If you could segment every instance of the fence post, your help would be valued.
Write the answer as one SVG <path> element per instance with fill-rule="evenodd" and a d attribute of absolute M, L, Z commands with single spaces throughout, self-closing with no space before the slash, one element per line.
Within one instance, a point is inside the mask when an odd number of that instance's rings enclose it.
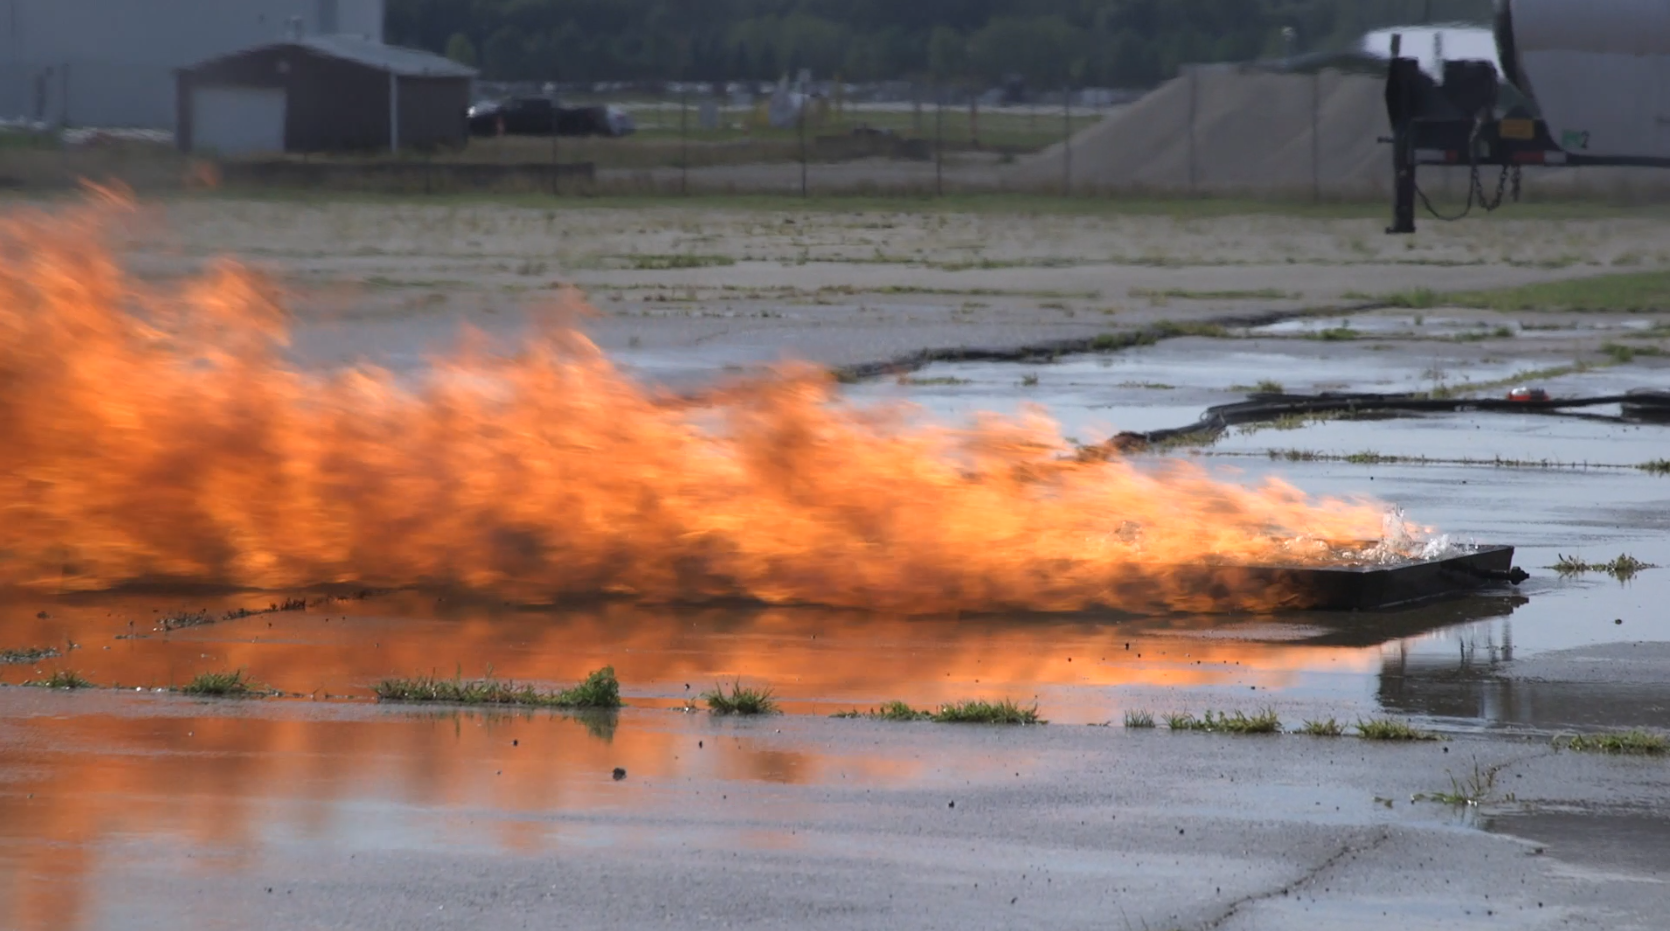
<path fill-rule="evenodd" d="M 935 120 L 935 144 L 934 148 L 936 197 L 943 197 L 943 126 L 944 104 L 943 89 L 937 82 L 934 87 L 936 109 Z"/>
<path fill-rule="evenodd" d="M 1322 200 L 1320 163 L 1321 155 L 1320 124 L 1321 90 L 1321 71 L 1313 72 L 1312 89 L 1311 141 L 1312 193 L 1313 202 L 1318 203 Z"/>
<path fill-rule="evenodd" d="M 1070 94 L 1070 87 L 1064 84 L 1063 91 L 1063 116 L 1064 120 L 1063 129 L 1063 196 L 1071 196 L 1071 170 L 1072 166 Z"/>
<path fill-rule="evenodd" d="M 800 176 L 801 195 L 803 199 L 807 199 L 809 191 L 807 167 L 806 128 L 806 120 L 807 98 L 803 93 L 798 109 L 798 117 L 797 121 L 799 142 Z"/>
<path fill-rule="evenodd" d="M 395 71 L 391 70 L 389 74 L 389 132 L 388 141 L 390 154 L 398 156 L 400 145 L 400 133 L 399 110 L 400 104 L 399 89 L 399 74 Z"/>
<path fill-rule="evenodd" d="M 1189 96 L 1187 138 L 1187 167 L 1189 192 L 1193 194 L 1197 192 L 1196 122 L 1198 103 L 1198 69 L 1191 68 L 1189 75 Z"/>

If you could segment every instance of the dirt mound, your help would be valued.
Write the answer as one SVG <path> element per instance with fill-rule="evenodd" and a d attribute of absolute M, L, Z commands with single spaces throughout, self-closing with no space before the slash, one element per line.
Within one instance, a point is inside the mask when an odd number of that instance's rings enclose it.
<path fill-rule="evenodd" d="M 1218 193 L 1307 193 L 1317 186 L 1330 196 L 1378 194 L 1389 186 L 1389 150 L 1376 140 L 1389 132 L 1379 79 L 1335 72 L 1300 75 L 1201 70 L 1170 81 L 1125 110 L 1072 139 L 1071 165 L 1073 185 L 1091 189 Z M 1015 165 L 1009 180 L 1018 187 L 1062 182 L 1065 154 L 1059 144 Z"/>
<path fill-rule="evenodd" d="M 1072 138 L 1070 157 L 1071 184 L 1074 192 L 1183 193 L 1268 197 L 1291 196 L 1348 199 L 1390 197 L 1392 178 L 1390 147 L 1378 141 L 1390 134 L 1381 78 L 1326 70 L 1316 74 L 1276 74 L 1225 69 L 1201 69 L 1166 83 L 1142 99 Z M 1523 178 L 1526 194 L 1659 200 L 1670 193 L 1670 171 L 1645 168 L 1587 167 L 1529 170 Z M 1069 155 L 1057 144 L 1010 167 L 1002 178 L 1004 188 L 1061 191 Z M 1463 204 L 1469 182 L 1467 168 L 1421 167 L 1420 185 L 1444 210 L 1456 210 Z M 1493 199 L 1501 170 L 1486 167 L 1480 181 Z"/>

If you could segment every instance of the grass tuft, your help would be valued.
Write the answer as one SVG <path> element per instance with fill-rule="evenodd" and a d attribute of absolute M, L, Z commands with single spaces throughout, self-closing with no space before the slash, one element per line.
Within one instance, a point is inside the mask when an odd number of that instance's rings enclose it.
<path fill-rule="evenodd" d="M 1494 791 L 1497 776 L 1502 766 L 1482 767 L 1475 758 L 1472 765 L 1472 771 L 1459 777 L 1450 772 L 1451 790 L 1447 792 L 1421 793 L 1412 797 L 1412 801 L 1430 801 L 1453 806 L 1477 806 L 1490 799 Z M 1513 796 L 1509 795 L 1508 800 L 1513 800 Z"/>
<path fill-rule="evenodd" d="M 1269 379 L 1263 379 L 1252 385 L 1231 385 L 1228 390 L 1236 392 L 1263 394 L 1285 394 L 1285 387 L 1281 382 Z"/>
<path fill-rule="evenodd" d="M 724 715 L 765 715 L 779 713 L 779 708 L 769 687 L 754 688 L 743 686 L 739 680 L 733 683 L 728 693 L 723 684 L 717 684 L 713 690 L 703 693 L 701 697 L 707 704 L 712 713 Z"/>
<path fill-rule="evenodd" d="M 1637 357 L 1656 356 L 1663 356 L 1665 351 L 1655 346 L 1633 346 L 1612 342 L 1606 342 L 1600 347 L 1600 351 L 1609 356 L 1616 364 L 1626 364 L 1634 361 Z"/>
<path fill-rule="evenodd" d="M 178 690 L 183 694 L 216 697 L 266 697 L 275 693 L 269 688 L 245 677 L 243 669 L 229 672 L 212 672 L 200 674 Z"/>
<path fill-rule="evenodd" d="M 24 685 L 34 687 L 69 690 L 91 688 L 95 687 L 94 683 L 77 672 L 65 669 L 54 670 L 50 676 L 44 679 L 25 681 Z"/>
<path fill-rule="evenodd" d="M 163 616 L 159 621 L 159 628 L 164 631 L 169 631 L 207 625 L 216 621 L 206 610 L 198 612 L 179 612 Z"/>
<path fill-rule="evenodd" d="M 1343 325 L 1338 327 L 1326 328 L 1305 334 L 1306 339 L 1325 341 L 1350 341 L 1358 339 L 1361 334 L 1348 325 Z"/>
<path fill-rule="evenodd" d="M 1546 567 L 1554 570 L 1563 577 L 1593 572 L 1602 572 L 1622 581 L 1627 581 L 1643 570 L 1657 568 L 1656 565 L 1644 562 L 1628 554 L 1622 554 L 1611 561 L 1600 563 L 1590 563 L 1580 558 L 1561 555 L 1553 566 Z"/>
<path fill-rule="evenodd" d="M 1378 718 L 1366 720 L 1359 720 L 1356 725 L 1359 737 L 1369 740 L 1390 741 L 1433 741 L 1441 739 L 1437 734 L 1415 728 L 1406 721 L 1388 718 Z"/>
<path fill-rule="evenodd" d="M 1129 729 L 1151 729 L 1156 726 L 1154 716 L 1148 711 L 1127 711 L 1124 716 L 1124 726 Z"/>
<path fill-rule="evenodd" d="M 1134 298 L 1194 300 L 1205 301 L 1221 300 L 1225 301 L 1242 300 L 1296 300 L 1302 295 L 1273 288 L 1259 289 L 1198 290 L 1173 288 L 1160 290 L 1139 288 L 1128 291 L 1129 296 Z"/>
<path fill-rule="evenodd" d="M 1443 299 L 1442 295 L 1430 288 L 1422 287 L 1383 295 L 1373 299 L 1390 307 L 1420 310 L 1429 309 L 1439 306 Z"/>
<path fill-rule="evenodd" d="M 28 664 L 61 655 L 57 649 L 50 647 L 41 647 L 39 648 L 8 649 L 0 650 L 0 665 L 11 664 Z"/>
<path fill-rule="evenodd" d="M 612 666 L 605 666 L 588 674 L 586 678 L 572 688 L 561 691 L 557 694 L 558 706 L 572 708 L 603 709 L 616 709 L 622 706 L 618 679 Z"/>
<path fill-rule="evenodd" d="M 737 261 L 732 257 L 719 255 L 681 254 L 636 254 L 623 257 L 630 268 L 636 270 L 671 270 L 734 265 Z"/>
<path fill-rule="evenodd" d="M 884 703 L 878 707 L 868 711 L 852 710 L 835 714 L 835 718 L 862 718 L 891 721 L 918 721 L 931 719 L 933 715 L 929 712 L 915 709 L 903 701 L 895 700 Z"/>
<path fill-rule="evenodd" d="M 1228 329 L 1219 324 L 1199 322 L 1183 322 L 1163 320 L 1154 324 L 1150 331 L 1156 338 L 1163 339 L 1182 337 L 1226 338 L 1230 335 Z"/>
<path fill-rule="evenodd" d="M 1172 715 L 1167 717 L 1168 726 L 1174 731 L 1196 731 L 1214 733 L 1243 734 L 1272 734 L 1282 732 L 1282 726 L 1274 709 L 1267 709 L 1254 716 L 1248 716 L 1244 712 L 1222 713 L 1207 711 L 1203 717 L 1197 718 L 1189 714 Z"/>
<path fill-rule="evenodd" d="M 1344 728 L 1337 720 L 1330 718 L 1324 721 L 1320 720 L 1306 720 L 1299 732 L 1309 736 L 1322 737 L 1339 737 L 1344 735 Z"/>
<path fill-rule="evenodd" d="M 1630 731 L 1574 736 L 1562 743 L 1556 738 L 1556 745 L 1575 751 L 1611 754 L 1659 756 L 1670 752 L 1670 741 L 1665 736 L 1637 730 Z"/>
<path fill-rule="evenodd" d="M 973 723 L 1019 725 L 1043 724 L 1048 723 L 1039 717 L 1036 705 L 1024 708 L 1007 698 L 997 702 L 982 700 L 969 700 L 943 705 L 930 718 L 937 723 Z"/>
<path fill-rule="evenodd" d="M 480 680 L 464 680 L 459 675 L 450 680 L 426 677 L 408 679 L 390 678 L 377 683 L 373 688 L 378 700 L 391 702 L 516 705 L 578 709 L 585 708 L 617 708 L 621 706 L 618 681 L 612 667 L 605 667 L 589 674 L 584 681 L 572 688 L 559 691 L 541 691 L 530 685 L 518 686 L 513 682 L 494 679 L 491 674 Z"/>

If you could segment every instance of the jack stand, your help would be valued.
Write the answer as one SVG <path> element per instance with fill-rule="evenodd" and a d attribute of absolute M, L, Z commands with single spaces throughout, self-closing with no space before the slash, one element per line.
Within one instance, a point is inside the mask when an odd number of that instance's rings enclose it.
<path fill-rule="evenodd" d="M 1413 156 L 1411 134 L 1406 125 L 1394 131 L 1393 151 L 1394 171 L 1394 208 L 1392 225 L 1385 230 L 1389 234 L 1412 234 L 1416 232 L 1415 218 L 1416 180 L 1416 162 Z"/>

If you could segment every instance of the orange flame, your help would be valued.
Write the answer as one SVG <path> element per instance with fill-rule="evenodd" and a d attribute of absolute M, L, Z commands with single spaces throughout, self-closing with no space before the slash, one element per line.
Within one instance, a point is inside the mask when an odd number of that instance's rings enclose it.
<path fill-rule="evenodd" d="M 1383 512 L 1367 502 L 1315 501 L 1279 480 L 1251 488 L 1216 480 L 1190 463 L 1076 460 L 1041 411 L 1014 420 L 985 416 L 966 429 L 909 426 L 899 411 L 846 405 L 823 372 L 798 365 L 685 402 L 651 392 L 622 374 L 581 333 L 546 321 L 509 357 L 466 347 L 413 380 L 367 366 L 318 375 L 285 362 L 286 319 L 276 290 L 255 273 L 225 261 L 181 288 L 160 291 L 131 280 L 100 239 L 118 197 L 57 216 L 23 213 L 0 224 L 0 583 L 88 589 L 158 579 L 275 589 L 333 583 L 459 586 L 536 599 L 612 592 L 654 601 L 741 598 L 915 612 L 1252 607 L 1274 605 L 1281 592 L 1206 592 L 1172 567 L 1192 563 L 1320 562 L 1332 558 L 1325 540 L 1378 538 Z"/>

